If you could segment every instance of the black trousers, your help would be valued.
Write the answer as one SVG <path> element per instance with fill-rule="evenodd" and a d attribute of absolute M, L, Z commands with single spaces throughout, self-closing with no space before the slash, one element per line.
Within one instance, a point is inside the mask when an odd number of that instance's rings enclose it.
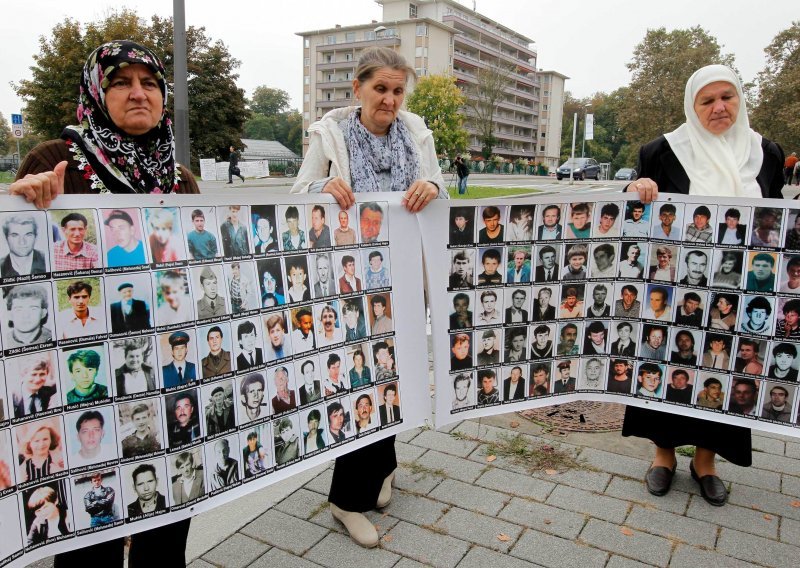
<path fill-rule="evenodd" d="M 188 519 L 132 535 L 128 561 L 128 568 L 186 568 L 185 550 L 191 519 Z M 124 561 L 124 537 L 56 555 L 53 568 L 78 568 L 98 565 L 107 568 L 122 568 Z"/>
<path fill-rule="evenodd" d="M 362 513 L 374 509 L 384 480 L 396 469 L 397 465 L 396 455 L 394 446 L 395 436 L 394 435 L 354 451 L 336 459 L 329 495 L 329 502 L 346 511 Z"/>

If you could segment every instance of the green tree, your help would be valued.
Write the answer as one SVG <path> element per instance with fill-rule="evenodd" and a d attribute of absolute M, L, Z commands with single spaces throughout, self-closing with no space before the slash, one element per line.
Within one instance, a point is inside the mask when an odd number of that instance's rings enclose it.
<path fill-rule="evenodd" d="M 129 9 L 109 13 L 104 19 L 84 24 L 70 17 L 55 26 L 50 34 L 39 37 L 39 52 L 33 55 L 30 79 L 23 79 L 12 85 L 26 104 L 24 112 L 34 134 L 44 139 L 59 137 L 65 125 L 75 123 L 79 82 L 84 62 L 93 49 L 104 42 L 121 38 L 137 41 L 152 48 L 162 59 L 171 88 L 174 66 L 171 18 L 152 17 L 150 23 Z M 243 90 L 237 88 L 235 71 L 240 64 L 220 41 L 213 43 L 202 28 L 190 27 L 186 30 L 189 80 L 189 114 L 192 164 L 196 167 L 199 156 L 224 155 L 229 144 L 239 144 L 242 127 L 247 115 Z M 167 105 L 171 110 L 171 98 Z"/>
<path fill-rule="evenodd" d="M 758 96 L 757 103 L 751 114 L 753 128 L 782 146 L 788 152 L 800 150 L 800 114 L 797 108 L 797 96 L 800 91 L 800 21 L 794 21 L 790 27 L 780 32 L 765 49 L 767 64 L 757 77 Z"/>
<path fill-rule="evenodd" d="M 262 85 L 254 89 L 253 96 L 248 102 L 250 116 L 244 126 L 244 133 L 246 138 L 277 141 L 298 154 L 302 153 L 302 117 L 298 111 L 289 108 L 289 96 L 286 91 Z"/>
<path fill-rule="evenodd" d="M 10 127 L 2 112 L 0 112 L 0 155 L 4 155 L 8 153 L 12 147 L 12 141 L 13 139 Z M 15 142 L 13 146 L 14 150 L 16 147 Z"/>
<path fill-rule="evenodd" d="M 428 126 L 432 130 L 436 148 L 439 153 L 451 157 L 458 153 L 463 152 L 468 147 L 468 134 L 463 125 L 464 118 L 460 111 L 465 102 L 465 97 L 457 86 L 454 78 L 447 75 L 431 75 L 420 78 L 407 102 L 408 109 L 424 118 Z"/>
<path fill-rule="evenodd" d="M 635 48 L 632 61 L 626 65 L 633 75 L 619 110 L 619 123 L 630 143 L 636 146 L 643 144 L 675 128 L 685 121 L 683 106 L 684 91 L 686 82 L 693 72 L 705 65 L 717 63 L 733 66 L 733 55 L 723 54 L 716 38 L 699 26 L 688 29 L 677 29 L 669 32 L 664 28 L 649 30 L 642 41 Z"/>
<path fill-rule="evenodd" d="M 471 109 L 474 115 L 476 128 L 482 144 L 482 155 L 487 159 L 491 156 L 497 140 L 494 135 L 495 129 L 494 117 L 496 112 L 498 103 L 505 98 L 505 89 L 509 87 L 511 83 L 510 78 L 513 68 L 501 64 L 478 70 L 477 76 L 477 84 L 470 86 L 467 91 L 467 108 Z"/>
<path fill-rule="evenodd" d="M 284 90 L 267 87 L 266 84 L 256 87 L 250 100 L 249 105 L 250 110 L 254 113 L 266 116 L 274 116 L 289 111 L 289 94 Z"/>

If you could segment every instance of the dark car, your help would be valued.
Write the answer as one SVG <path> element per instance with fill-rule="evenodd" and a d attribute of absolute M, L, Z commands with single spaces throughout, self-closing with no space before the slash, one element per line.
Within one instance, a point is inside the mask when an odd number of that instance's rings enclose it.
<path fill-rule="evenodd" d="M 599 180 L 601 170 L 600 166 L 596 160 L 592 158 L 574 158 L 574 169 L 572 160 L 568 160 L 557 169 L 556 174 L 557 179 L 560 180 L 566 177 L 568 178 L 571 174 L 574 179 L 583 180 L 589 178 Z"/>
<path fill-rule="evenodd" d="M 631 168 L 620 168 L 616 173 L 614 177 L 615 180 L 633 180 L 637 179 L 637 173 L 635 169 Z"/>

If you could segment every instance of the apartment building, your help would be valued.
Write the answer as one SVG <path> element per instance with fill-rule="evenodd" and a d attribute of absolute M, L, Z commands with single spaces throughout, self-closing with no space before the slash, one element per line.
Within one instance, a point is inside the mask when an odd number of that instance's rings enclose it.
<path fill-rule="evenodd" d="M 331 109 L 352 104 L 352 80 L 358 56 L 363 49 L 373 46 L 386 46 L 397 50 L 414 66 L 419 76 L 444 73 L 453 75 L 460 87 L 466 91 L 476 83 L 478 70 L 500 66 L 511 68 L 510 82 L 495 114 L 496 129 L 494 153 L 513 159 L 521 157 L 554 163 L 558 161 L 558 147 L 552 155 L 548 139 L 561 140 L 561 123 L 555 124 L 555 106 L 560 117 L 563 102 L 563 81 L 566 77 L 555 72 L 551 75 L 561 81 L 561 88 L 548 94 L 548 116 L 552 117 L 545 130 L 541 128 L 542 81 L 536 70 L 537 53 L 531 39 L 452 0 L 376 0 L 383 8 L 382 21 L 358 26 L 340 27 L 299 33 L 304 42 L 304 91 L 303 114 L 305 127 Z M 472 121 L 474 112 L 465 108 L 470 153 L 480 154 L 482 145 Z"/>
<path fill-rule="evenodd" d="M 552 170 L 557 169 L 561 162 L 560 153 L 563 118 L 563 109 L 565 89 L 565 82 L 568 77 L 556 71 L 550 70 L 540 70 L 536 73 L 542 84 L 539 124 L 539 138 L 537 152 L 538 159 Z"/>

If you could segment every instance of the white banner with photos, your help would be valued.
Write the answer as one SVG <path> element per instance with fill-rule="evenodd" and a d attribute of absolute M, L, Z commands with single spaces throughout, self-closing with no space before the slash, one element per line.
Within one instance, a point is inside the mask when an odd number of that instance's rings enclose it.
<path fill-rule="evenodd" d="M 430 416 L 430 400 L 425 329 L 418 220 L 399 205 L 399 195 L 372 194 L 344 212 L 326 196 L 275 196 L 249 190 L 246 195 L 202 196 L 60 196 L 49 211 L 34 210 L 17 198 L 0 198 L 0 278 L 2 282 L 0 384 L 0 565 L 22 566 L 46 556 L 169 523 L 215 507 L 365 445 L 424 423 Z"/>
<path fill-rule="evenodd" d="M 798 378 L 800 367 L 800 204 L 794 201 L 696 198 L 672 194 L 644 206 L 634 194 L 579 194 L 572 193 L 492 201 L 433 202 L 420 217 L 429 283 L 433 337 L 437 427 L 462 419 L 582 400 L 617 402 L 800 437 Z"/>

